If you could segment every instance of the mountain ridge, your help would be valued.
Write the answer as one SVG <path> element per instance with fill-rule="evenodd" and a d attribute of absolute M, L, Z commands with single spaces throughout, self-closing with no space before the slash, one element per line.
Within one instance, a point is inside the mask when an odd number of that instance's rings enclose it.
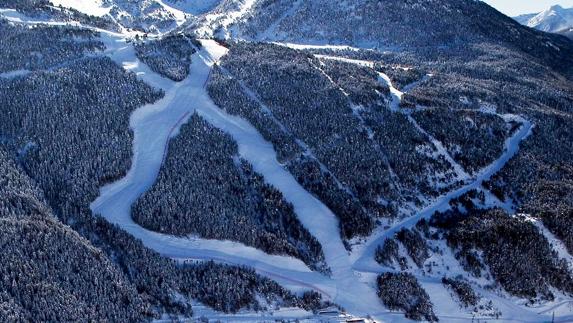
<path fill-rule="evenodd" d="M 573 28 L 573 8 L 564 8 L 559 5 L 554 5 L 539 13 L 528 14 L 515 17 L 514 19 L 520 23 L 526 26 L 546 32 L 561 34 L 567 35 L 567 30 Z"/>

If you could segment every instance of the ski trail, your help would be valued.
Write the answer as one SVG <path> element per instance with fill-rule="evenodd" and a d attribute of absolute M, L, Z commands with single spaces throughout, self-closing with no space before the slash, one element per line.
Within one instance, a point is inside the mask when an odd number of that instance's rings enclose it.
<path fill-rule="evenodd" d="M 518 152 L 519 144 L 531 134 L 532 124 L 519 116 L 509 115 L 501 116 L 506 120 L 518 121 L 523 124 L 514 135 L 506 140 L 505 152 L 500 158 L 480 172 L 472 183 L 447 194 L 415 216 L 404 220 L 391 229 L 371 237 L 361 258 L 353 264 L 340 239 L 337 219 L 323 204 L 303 189 L 277 161 L 272 145 L 264 140 L 255 128 L 243 119 L 231 116 L 215 106 L 204 88 L 208 80 L 212 66 L 227 50 L 211 40 L 202 40 L 203 48 L 193 56 L 192 76 L 182 82 L 177 83 L 163 78 L 138 61 L 131 46 L 123 39 L 124 35 L 87 27 L 102 33 L 102 39 L 108 48 L 107 55 L 146 82 L 165 91 L 165 97 L 154 104 L 145 106 L 135 111 L 130 118 L 130 125 L 134 132 L 133 157 L 132 167 L 125 177 L 100 189 L 100 195 L 90 206 L 94 214 L 100 214 L 112 223 L 116 224 L 143 242 L 145 246 L 169 258 L 189 260 L 211 260 L 234 265 L 243 265 L 254 268 L 257 272 L 276 280 L 285 287 L 295 289 L 303 287 L 315 289 L 353 314 L 368 315 L 392 321 L 406 321 L 401 313 L 387 311 L 383 307 L 370 283 L 365 281 L 355 271 L 378 273 L 380 268 L 372 268 L 373 253 L 378 243 L 402 228 L 414 226 L 419 219 L 431 216 L 434 211 L 447 208 L 449 200 L 481 185 L 483 181 L 488 179 L 501 169 Z M 134 223 L 131 217 L 131 204 L 153 185 L 158 174 L 169 139 L 176 134 L 192 112 L 197 112 L 214 125 L 230 134 L 238 143 L 241 156 L 253 164 L 254 169 L 262 174 L 267 182 L 281 191 L 287 200 L 293 204 L 300 220 L 319 241 L 323 247 L 327 262 L 332 270 L 332 278 L 311 271 L 302 261 L 289 257 L 268 255 L 259 250 L 229 241 L 208 240 L 191 237 L 181 238 L 149 231 Z M 18 16 L 13 21 L 38 24 L 71 25 L 68 23 L 33 21 Z M 468 318 L 453 316 L 439 316 L 444 319 L 463 320 Z M 499 298 L 500 302 L 513 306 L 518 311 L 522 311 L 506 300 Z"/>
<path fill-rule="evenodd" d="M 1 73 L 0 74 L 0 78 L 5 79 L 12 79 L 26 76 L 31 73 L 31 71 L 22 69 L 23 70 L 15 70 L 7 72 Z"/>
<path fill-rule="evenodd" d="M 384 313 L 384 309 L 373 288 L 358 281 L 352 268 L 352 264 L 338 233 L 338 220 L 324 205 L 301 187 L 292 176 L 276 161 L 276 153 L 271 144 L 265 141 L 255 128 L 242 119 L 230 116 L 215 106 L 204 88 L 214 63 L 226 53 L 226 49 L 211 40 L 202 40 L 203 48 L 193 56 L 191 68 L 193 72 L 190 77 L 180 83 L 163 78 L 137 59 L 133 48 L 124 38 L 133 34 L 120 34 L 90 27 L 84 27 L 101 33 L 101 39 L 107 48 L 104 54 L 148 84 L 164 91 L 166 95 L 156 103 L 144 106 L 134 111 L 130 118 L 130 126 L 134 133 L 132 166 L 125 177 L 101 188 L 99 197 L 89 205 L 93 213 L 98 214 L 140 240 L 147 247 L 166 257 L 174 259 L 213 260 L 235 265 L 251 267 L 263 276 L 268 276 L 287 288 L 300 291 L 303 286 L 322 292 L 330 300 L 345 307 L 351 313 L 361 315 Z M 292 257 L 269 255 L 257 249 L 230 241 L 208 240 L 195 237 L 177 237 L 151 231 L 141 227 L 131 219 L 131 205 L 153 185 L 159 172 L 168 139 L 178 134 L 180 125 L 187 121 L 185 115 L 196 111 L 214 125 L 231 134 L 238 143 L 241 156 L 252 164 L 255 170 L 263 175 L 266 181 L 280 190 L 286 200 L 292 203 L 301 222 L 322 244 L 327 263 L 332 270 L 332 278 L 313 272 L 301 261 Z M 37 21 L 18 16 L 13 21 L 31 24 L 72 25 L 68 23 Z"/>
<path fill-rule="evenodd" d="M 573 257 L 568 251 L 564 243 L 559 239 L 551 232 L 549 230 L 542 222 L 543 221 L 528 216 L 527 219 L 529 221 L 538 228 L 540 232 L 547 240 L 552 248 L 557 254 L 559 258 L 565 260 L 570 270 L 573 269 Z"/>
<path fill-rule="evenodd" d="M 385 239 L 393 237 L 394 234 L 404 228 L 411 228 L 422 219 L 428 219 L 437 211 L 446 211 L 449 207 L 449 201 L 462 195 L 473 189 L 479 189 L 484 181 L 488 180 L 503 168 L 510 159 L 518 152 L 520 143 L 527 138 L 532 128 L 532 124 L 529 121 L 523 120 L 523 124 L 515 134 L 506 140 L 504 153 L 498 159 L 488 166 L 480 171 L 471 182 L 457 189 L 447 193 L 435 201 L 434 203 L 420 211 L 417 215 L 407 218 L 401 221 L 388 230 L 376 234 L 371 237 L 362 255 L 355 264 L 355 269 L 359 271 L 370 272 L 380 272 L 380 266 L 375 262 L 374 257 L 376 247 L 384 242 Z"/>
<path fill-rule="evenodd" d="M 196 98 L 199 92 L 204 92 L 203 85 L 207 77 L 212 59 L 211 55 L 218 55 L 204 50 L 197 52 L 193 58 L 192 71 L 197 76 L 178 83 L 166 79 L 150 71 L 148 67 L 137 60 L 131 46 L 121 39 L 106 35 L 104 42 L 110 46 L 110 54 L 113 59 L 136 74 L 147 83 L 165 90 L 164 98 L 153 104 L 144 106 L 133 112 L 129 122 L 134 134 L 132 167 L 123 179 L 101 188 L 100 195 L 90 206 L 94 214 L 100 214 L 110 222 L 118 225 L 137 238 L 142 240 L 146 246 L 168 257 L 190 258 L 194 259 L 223 258 L 236 265 L 250 265 L 258 262 L 261 268 L 272 270 L 276 267 L 302 273 L 311 272 L 302 261 L 290 257 L 269 255 L 259 250 L 236 242 L 201 239 L 193 237 L 181 238 L 149 231 L 136 224 L 131 217 L 131 205 L 154 184 L 164 158 L 169 139 L 177 134 L 181 125 L 187 120 L 198 104 Z"/>
<path fill-rule="evenodd" d="M 381 72 L 377 72 L 379 76 L 379 82 L 389 87 L 392 99 L 390 103 L 390 108 L 392 111 L 406 114 L 408 121 L 434 145 L 439 155 L 443 156 L 453 168 L 458 180 L 465 181 L 471 178 L 471 177 L 458 162 L 454 160 L 442 143 L 422 128 L 413 117 L 400 109 L 400 105 L 404 95 L 409 91 L 415 88 L 415 87 L 429 79 L 432 75 L 427 75 L 423 78 L 404 87 L 403 91 L 398 90 L 393 84 L 389 76 Z"/>
<path fill-rule="evenodd" d="M 362 114 L 364 107 L 356 104 L 352 101 L 349 94 L 333 80 L 331 76 L 327 73 L 319 66 L 317 66 L 311 62 L 309 63 L 330 81 L 329 82 L 339 90 L 346 98 L 352 110 L 352 114 L 357 120 L 361 129 L 365 131 L 367 134 L 368 139 L 374 147 L 375 150 L 382 159 L 390 175 L 390 177 L 394 186 L 399 188 L 401 186 L 399 178 L 389 162 L 388 155 L 376 140 L 374 140 L 375 133 L 372 128 L 368 126 Z M 332 56 L 322 56 L 323 58 L 332 59 Z M 351 194 L 353 198 L 357 199 L 354 193 Z M 363 206 L 361 206 L 364 211 L 368 213 Z"/>
<path fill-rule="evenodd" d="M 236 78 L 226 69 L 220 66 L 222 72 L 229 77 L 237 81 L 245 95 L 246 95 L 258 105 L 262 113 L 268 116 L 272 121 L 284 134 L 293 138 L 297 146 L 302 150 L 302 154 L 314 161 L 319 165 L 320 169 L 323 174 L 329 174 L 339 189 L 342 190 L 348 194 L 355 200 L 357 200 L 356 196 L 349 187 L 341 182 L 335 174 L 331 172 L 329 168 L 320 160 L 316 156 L 310 147 L 301 139 L 297 137 L 279 120 L 276 117 L 270 108 L 263 102 L 261 100 L 257 94 L 246 85 L 243 81 Z M 291 161 L 287 161 L 287 165 L 292 162 Z"/>
<path fill-rule="evenodd" d="M 150 231 L 138 225 L 131 217 L 131 205 L 154 184 L 163 160 L 170 137 L 177 136 L 180 126 L 184 124 L 200 102 L 195 99 L 209 100 L 212 109 L 217 109 L 209 98 L 204 88 L 209 79 L 212 65 L 226 53 L 226 49 L 209 40 L 202 41 L 204 48 L 197 52 L 192 59 L 192 76 L 179 83 L 162 77 L 137 59 L 134 49 L 125 39 L 135 35 L 131 33 L 120 34 L 92 27 L 83 27 L 101 33 L 101 40 L 106 46 L 105 54 L 125 69 L 132 72 L 140 79 L 152 86 L 165 91 L 164 97 L 156 103 L 141 107 L 133 112 L 130 118 L 130 127 L 134 133 L 132 165 L 126 176 L 118 181 L 100 188 L 100 196 L 89 205 L 94 214 L 99 214 L 109 222 L 117 225 L 143 243 L 148 248 L 168 258 L 194 260 L 212 260 L 226 264 L 251 267 L 260 274 L 274 279 L 287 288 L 300 291 L 301 287 L 314 289 L 324 294 L 330 300 L 334 302 L 341 288 L 332 279 L 317 272 L 313 272 L 301 261 L 292 257 L 266 254 L 260 250 L 232 241 L 208 240 L 195 237 L 177 237 Z M 66 22 L 38 21 L 20 14 L 15 11 L 0 9 L 0 15 L 18 23 L 54 25 L 74 25 Z"/>
<path fill-rule="evenodd" d="M 442 143 L 422 128 L 412 116 L 399 108 L 404 95 L 420 84 L 428 80 L 431 76 L 431 74 L 426 75 L 422 79 L 407 85 L 404 88 L 402 92 L 394 86 L 389 76 L 381 72 L 375 71 L 378 75 L 378 81 L 389 88 L 391 99 L 389 103 L 390 110 L 394 112 L 406 114 L 409 122 L 433 144 L 436 149 L 438 154 L 444 157 L 453 168 L 458 180 L 465 181 L 471 178 L 461 165 L 454 160 Z M 326 55 L 315 55 L 316 57 L 326 59 L 334 60 L 349 63 L 374 69 L 375 63 L 372 61 L 352 59 Z"/>
<path fill-rule="evenodd" d="M 423 129 L 413 117 L 408 113 L 407 118 L 410 123 L 431 142 L 437 150 L 438 154 L 444 157 L 453 168 L 458 180 L 466 181 L 470 179 L 471 177 L 459 163 L 453 159 L 453 158 L 447 150 L 440 141 Z"/>
<path fill-rule="evenodd" d="M 212 40 L 202 40 L 203 48 L 193 56 L 191 68 L 193 72 L 189 78 L 181 82 L 171 82 L 150 71 L 148 67 L 137 60 L 133 48 L 121 40 L 105 35 L 104 40 L 110 49 L 108 54 L 117 62 L 138 75 L 142 80 L 165 91 L 165 97 L 154 104 L 142 107 L 133 113 L 130 122 L 134 134 L 132 167 L 123 179 L 101 188 L 100 195 L 90 206 L 94 214 L 100 214 L 110 222 L 116 224 L 143 242 L 145 246 L 171 258 L 216 260 L 235 265 L 244 265 L 255 268 L 259 273 L 272 277 L 287 286 L 311 286 L 316 290 L 324 291 L 327 297 L 346 308 L 349 312 L 365 315 L 383 308 L 373 288 L 356 281 L 351 262 L 338 233 L 338 220 L 331 211 L 298 184 L 294 177 L 279 164 L 272 144 L 266 142 L 257 130 L 243 119 L 228 115 L 213 103 L 204 86 L 213 65 L 227 50 Z M 300 221 L 322 245 L 326 260 L 332 271 L 331 278 L 310 271 L 304 263 L 291 257 L 268 255 L 261 251 L 235 242 L 176 237 L 147 230 L 136 224 L 131 217 L 131 205 L 155 183 L 169 138 L 177 133 L 180 126 L 192 112 L 196 112 L 216 127 L 230 134 L 238 144 L 240 156 L 252 164 L 255 171 L 263 175 L 265 181 L 277 188 L 293 206 Z"/>
<path fill-rule="evenodd" d="M 279 190 L 287 201 L 291 203 L 300 221 L 321 244 L 325 255 L 326 261 L 332 272 L 332 279 L 336 284 L 337 292 L 332 300 L 344 307 L 353 314 L 365 315 L 382 308 L 374 289 L 364 284 L 358 283 L 352 268 L 352 264 L 340 237 L 338 227 L 338 220 L 334 214 L 317 199 L 305 190 L 300 185 L 290 173 L 284 169 L 278 161 L 272 144 L 266 142 L 260 133 L 250 124 L 245 120 L 236 116 L 231 116 L 216 106 L 203 88 L 203 93 L 199 93 L 194 99 L 197 104 L 196 111 L 209 122 L 216 127 L 231 135 L 238 144 L 240 156 L 254 166 L 254 170 L 263 175 L 266 182 Z M 214 41 L 208 45 L 204 42 L 204 47 L 211 48 L 218 46 Z"/>

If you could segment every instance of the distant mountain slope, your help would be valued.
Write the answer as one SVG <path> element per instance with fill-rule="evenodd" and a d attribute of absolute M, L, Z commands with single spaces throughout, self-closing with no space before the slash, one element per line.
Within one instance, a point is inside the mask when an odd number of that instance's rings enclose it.
<path fill-rule="evenodd" d="M 566 9 L 558 5 L 555 5 L 539 13 L 523 15 L 513 18 L 523 25 L 543 31 L 547 32 L 556 33 L 568 28 L 573 27 L 573 8 Z"/>
<path fill-rule="evenodd" d="M 517 16 L 513 17 L 516 21 L 523 25 L 527 25 L 527 24 L 529 21 L 530 20 L 536 16 L 537 16 L 537 13 L 532 13 L 530 14 L 524 14 Z"/>
<path fill-rule="evenodd" d="M 563 35 L 573 40 L 573 27 L 571 27 L 560 31 L 558 31 L 558 35 L 559 34 Z"/>
<path fill-rule="evenodd" d="M 0 0 L 0 8 L 16 9 L 29 16 L 54 20 L 77 20 L 85 24 L 96 25 L 109 30 L 111 25 L 120 25 L 125 28 L 135 29 L 146 32 L 166 32 L 175 28 L 194 15 L 199 15 L 209 11 L 219 4 L 220 0 L 197 1 L 189 0 L 106 0 Z"/>
<path fill-rule="evenodd" d="M 489 42 L 522 50 L 552 65 L 562 65 L 564 61 L 572 61 L 573 45 L 558 37 L 542 34 L 526 28 L 522 28 L 519 24 L 480 1 L 452 0 L 431 1 L 413 0 L 390 0 L 386 1 L 360 0 L 349 2 L 336 2 L 325 0 L 259 0 L 246 15 L 230 28 L 234 35 L 245 39 L 269 41 L 281 41 L 308 44 L 341 44 L 364 48 L 392 49 L 434 48 L 453 48 L 471 43 Z"/>

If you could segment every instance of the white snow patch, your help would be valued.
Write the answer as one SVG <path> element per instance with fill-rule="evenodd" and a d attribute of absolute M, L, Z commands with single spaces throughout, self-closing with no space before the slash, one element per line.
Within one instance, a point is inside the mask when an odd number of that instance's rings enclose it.
<path fill-rule="evenodd" d="M 327 59 L 339 61 L 357 65 L 366 67 L 373 68 L 375 63 L 372 61 L 353 59 L 343 57 L 326 55 L 319 55 L 315 55 L 315 56 L 322 59 Z M 318 46 L 296 45 L 300 48 L 292 47 L 291 46 L 293 45 L 286 45 L 287 47 L 296 49 L 311 48 L 336 48 L 337 46 L 331 46 L 329 45 L 328 47 L 320 46 Z M 348 48 L 350 47 L 343 46 L 339 46 L 341 48 L 339 49 Z M 276 43 L 279 44 L 281 43 Z"/>
<path fill-rule="evenodd" d="M 31 73 L 29 70 L 16 70 L 8 72 L 0 73 L 0 78 L 8 79 L 12 79 L 25 76 Z"/>
<path fill-rule="evenodd" d="M 101 0 L 49 0 L 55 6 L 60 6 L 74 9 L 82 13 L 89 15 L 100 17 L 105 15 L 109 13 L 112 7 L 112 6 L 105 7 Z"/>
<path fill-rule="evenodd" d="M 164 10 L 172 14 L 175 18 L 176 23 L 178 26 L 181 25 L 187 20 L 188 16 L 186 13 L 181 10 L 171 6 L 171 5 L 167 4 L 162 0 L 153 0 L 155 1 L 162 6 Z"/>
<path fill-rule="evenodd" d="M 222 0 L 163 0 L 165 5 L 166 3 L 170 7 L 189 14 L 195 15 L 199 15 L 210 11 L 215 8 L 218 4 L 222 2 Z"/>
<path fill-rule="evenodd" d="M 252 7 L 256 4 L 257 0 L 243 0 L 239 6 L 238 10 L 234 11 L 219 13 L 212 13 L 205 15 L 203 24 L 197 29 L 196 33 L 201 36 L 206 37 L 210 37 L 215 36 L 215 31 L 218 30 L 223 34 L 218 36 L 228 37 L 230 33 L 229 27 L 248 14 Z"/>

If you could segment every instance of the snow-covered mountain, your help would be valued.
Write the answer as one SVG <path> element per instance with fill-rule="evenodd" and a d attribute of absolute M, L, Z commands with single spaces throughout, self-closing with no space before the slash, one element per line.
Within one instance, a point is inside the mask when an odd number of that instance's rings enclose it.
<path fill-rule="evenodd" d="M 480 1 L 466 0 L 0 0 L 0 246 L 0 321 L 206 321 L 354 321 L 377 322 L 506 320 L 523 322 L 568 321 L 573 315 L 573 108 L 573 43 L 560 36 L 525 27 Z"/>
<path fill-rule="evenodd" d="M 360 48 L 376 48 L 380 50 L 402 48 L 417 48 L 454 47 L 486 41 L 515 46 L 535 56 L 551 60 L 553 65 L 563 65 L 561 60 L 572 60 L 571 45 L 561 45 L 562 41 L 521 27 L 514 21 L 480 1 L 431 1 L 409 0 L 405 1 L 391 0 L 384 1 L 364 0 L 335 2 L 326 0 L 305 1 L 301 0 L 259 0 L 257 1 L 245 1 L 249 6 L 232 22 L 222 28 L 227 30 L 231 37 L 259 41 L 274 41 L 313 45 L 345 45 Z M 443 19 L 435 19 L 435 12 L 443 12 Z"/>
<path fill-rule="evenodd" d="M 554 33 L 558 33 L 562 31 L 573 27 L 573 8 L 564 8 L 559 5 L 555 5 L 539 13 L 522 15 L 515 18 L 518 22 L 529 27 L 537 29 L 542 31 Z"/>
<path fill-rule="evenodd" d="M 148 32 L 166 31 L 171 30 L 194 16 L 197 16 L 213 10 L 223 0 L 143 0 L 139 1 L 123 0 L 84 0 L 80 1 L 70 0 L 49 0 L 53 5 L 74 9 L 82 13 L 104 18 L 109 18 L 127 28 L 132 28 L 142 30 Z"/>

